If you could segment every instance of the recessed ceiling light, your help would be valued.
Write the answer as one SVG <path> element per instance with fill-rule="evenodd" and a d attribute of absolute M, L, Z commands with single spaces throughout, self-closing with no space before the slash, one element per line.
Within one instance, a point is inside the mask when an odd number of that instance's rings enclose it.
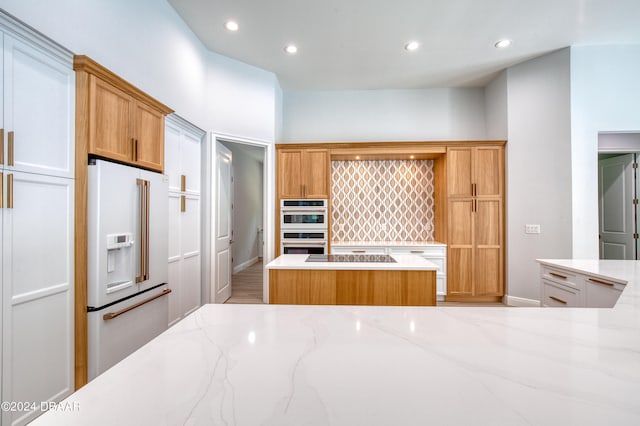
<path fill-rule="evenodd" d="M 284 49 L 286 53 L 291 54 L 296 54 L 298 50 L 297 46 L 293 45 L 294 44 L 290 44 L 286 46 L 285 47 Z"/>
<path fill-rule="evenodd" d="M 420 46 L 420 44 L 416 41 L 411 41 L 405 45 L 405 50 L 409 51 L 413 51 L 417 50 Z"/>
<path fill-rule="evenodd" d="M 414 155 L 410 155 L 410 159 L 415 159 L 415 156 Z"/>
<path fill-rule="evenodd" d="M 228 20 L 230 21 L 226 21 L 224 26 L 228 31 L 232 31 L 233 32 L 238 31 L 239 27 L 239 25 L 236 21 L 232 20 Z"/>
<path fill-rule="evenodd" d="M 508 39 L 503 39 L 496 42 L 494 46 L 497 48 L 505 48 L 511 45 L 512 43 L 512 41 Z"/>

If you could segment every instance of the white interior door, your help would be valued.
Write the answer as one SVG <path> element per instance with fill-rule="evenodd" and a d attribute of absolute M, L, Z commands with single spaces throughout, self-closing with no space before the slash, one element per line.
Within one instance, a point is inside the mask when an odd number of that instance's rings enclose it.
<path fill-rule="evenodd" d="M 216 269 L 214 289 L 215 287 L 214 298 L 215 303 L 222 303 L 228 299 L 231 295 L 231 282 L 232 260 L 231 250 L 232 236 L 232 152 L 220 143 L 216 142 L 217 153 L 216 158 L 216 200 L 215 225 L 215 271 Z"/>
<path fill-rule="evenodd" d="M 634 236 L 636 232 L 635 209 L 634 201 L 636 197 L 634 173 L 634 154 L 627 154 L 605 159 L 599 161 L 599 205 L 600 259 L 620 259 L 635 260 L 637 248 Z"/>

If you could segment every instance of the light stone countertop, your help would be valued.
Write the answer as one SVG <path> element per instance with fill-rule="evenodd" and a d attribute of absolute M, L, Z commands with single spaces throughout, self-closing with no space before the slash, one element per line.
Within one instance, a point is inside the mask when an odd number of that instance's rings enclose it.
<path fill-rule="evenodd" d="M 32 425 L 377 425 L 640 425 L 640 262 L 542 260 L 548 264 L 598 272 L 628 282 L 617 305 L 612 309 L 572 308 L 382 307 L 256 305 L 206 305 L 66 399 L 80 408 L 73 412 L 49 411 Z"/>
<path fill-rule="evenodd" d="M 285 254 L 278 257 L 266 265 L 266 269 L 282 269 L 305 270 L 431 270 L 435 271 L 439 268 L 436 264 L 417 255 L 405 254 L 407 255 L 391 255 L 397 261 L 394 263 L 370 262 L 306 262 L 309 254 Z"/>

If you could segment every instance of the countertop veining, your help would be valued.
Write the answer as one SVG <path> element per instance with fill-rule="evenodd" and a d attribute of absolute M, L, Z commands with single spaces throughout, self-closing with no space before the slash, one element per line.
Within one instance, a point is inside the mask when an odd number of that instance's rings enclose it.
<path fill-rule="evenodd" d="M 271 425 L 528 425 L 640 425 L 640 262 L 624 263 L 606 261 L 589 264 L 575 261 L 575 268 L 595 267 L 605 275 L 627 281 L 624 292 L 614 309 L 569 308 L 381 307 L 254 305 L 205 305 L 65 400 L 79 407 L 75 412 L 52 411 L 35 420 L 34 425 L 182 425 L 186 424 Z M 548 264 L 568 262 L 545 260 Z"/>

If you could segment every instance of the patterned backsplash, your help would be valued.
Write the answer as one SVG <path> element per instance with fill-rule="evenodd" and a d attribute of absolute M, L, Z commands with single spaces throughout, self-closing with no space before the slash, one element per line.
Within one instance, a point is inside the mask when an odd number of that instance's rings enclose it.
<path fill-rule="evenodd" d="M 332 241 L 434 241 L 434 177 L 432 160 L 386 160 L 384 161 L 332 161 L 331 168 Z"/>

